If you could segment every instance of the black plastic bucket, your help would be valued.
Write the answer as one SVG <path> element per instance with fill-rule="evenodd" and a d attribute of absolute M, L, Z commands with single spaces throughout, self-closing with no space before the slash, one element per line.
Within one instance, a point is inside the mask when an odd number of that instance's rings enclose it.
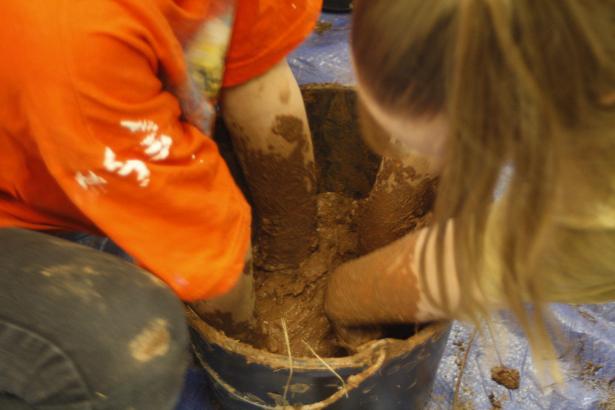
<path fill-rule="evenodd" d="M 315 358 L 293 358 L 292 376 L 289 380 L 290 367 L 288 356 L 266 352 L 232 339 L 200 320 L 193 312 L 188 312 L 197 356 L 212 380 L 216 397 L 224 408 L 233 410 L 274 409 L 301 409 L 308 410 L 325 409 L 354 410 L 358 409 L 381 410 L 422 409 L 430 395 L 434 379 L 447 339 L 450 328 L 448 322 L 429 325 L 407 340 L 385 339 L 373 342 L 356 354 L 348 357 L 324 359 L 326 364 Z"/>
<path fill-rule="evenodd" d="M 264 351 L 230 338 L 201 320 L 189 309 L 188 314 L 196 354 L 211 379 L 215 394 L 223 407 L 231 410 L 254 409 L 299 409 L 310 410 L 326 408 L 348 410 L 366 409 L 373 410 L 421 409 L 429 398 L 435 376 L 450 329 L 450 323 L 439 323 L 427 325 L 407 339 L 382 339 L 366 345 L 355 355 L 339 358 L 292 358 L 292 373 L 288 356 Z M 367 196 L 374 182 L 380 161 L 379 157 L 371 153 L 360 137 L 356 113 L 356 94 L 352 88 L 335 85 L 306 85 L 302 89 L 312 133 L 318 171 L 320 192 L 338 192 L 353 198 L 363 198 Z M 216 130 L 216 141 L 240 184 L 245 186 L 223 123 L 218 123 Z"/>
<path fill-rule="evenodd" d="M 352 0 L 324 0 L 323 5 L 323 11 L 330 12 L 350 12 L 352 9 Z"/>

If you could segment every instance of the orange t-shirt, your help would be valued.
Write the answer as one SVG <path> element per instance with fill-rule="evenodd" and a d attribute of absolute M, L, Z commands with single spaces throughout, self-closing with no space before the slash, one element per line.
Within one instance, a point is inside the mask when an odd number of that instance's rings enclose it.
<path fill-rule="evenodd" d="M 249 240 L 250 211 L 212 140 L 183 119 L 180 102 L 172 90 L 187 80 L 184 49 L 205 17 L 212 0 L 6 0 L 0 17 L 0 48 L 4 56 L 0 76 L 0 226 L 59 231 L 83 231 L 108 235 L 146 268 L 168 283 L 186 301 L 222 294 L 235 283 L 241 271 Z M 223 81 L 224 86 L 237 85 L 261 74 L 277 63 L 310 32 L 320 7 L 319 0 L 237 0 L 236 13 Z"/>

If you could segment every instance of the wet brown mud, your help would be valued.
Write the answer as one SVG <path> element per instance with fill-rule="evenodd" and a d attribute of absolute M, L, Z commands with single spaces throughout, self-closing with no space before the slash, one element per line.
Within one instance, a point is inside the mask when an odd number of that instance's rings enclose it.
<path fill-rule="evenodd" d="M 254 203 L 264 203 L 254 216 L 259 223 L 255 230 L 256 321 L 239 328 L 225 330 L 223 322 L 215 324 L 231 336 L 274 353 L 287 354 L 285 326 L 293 357 L 311 357 L 314 352 L 323 357 L 343 356 L 353 352 L 359 344 L 390 335 L 389 329 L 375 328 L 341 331 L 334 329 L 324 312 L 324 297 L 328 274 L 342 263 L 394 240 L 411 230 L 423 227 L 428 223 L 435 193 L 436 180 L 397 162 L 385 162 L 377 179 L 381 159 L 370 151 L 359 137 L 355 93 L 349 87 L 319 85 L 303 89 L 313 140 L 316 164 L 309 164 L 306 174 L 302 145 L 297 144 L 290 158 L 279 158 L 264 152 L 243 152 L 243 159 L 263 172 L 247 176 L 241 175 L 224 131 L 219 123 L 217 131 L 220 147 L 242 187 Z M 271 131 L 290 142 L 299 140 L 303 130 L 290 118 L 281 118 Z M 286 175 L 273 175 L 276 179 L 301 180 L 305 183 L 286 186 L 271 184 L 272 174 L 286 168 Z M 280 210 L 292 213 L 298 223 L 283 227 L 275 217 Z M 297 264 L 293 267 L 272 264 L 270 254 L 283 255 Z M 305 203 L 296 199 L 305 197 L 313 198 Z M 318 218 L 309 218 L 315 212 Z M 411 334 L 402 332 L 404 338 Z M 287 161 L 283 167 L 279 161 Z"/>
<path fill-rule="evenodd" d="M 246 141 L 248 137 L 238 124 L 232 124 L 237 133 L 234 143 L 234 150 L 244 166 L 244 171 L 249 170 L 249 175 L 245 178 L 251 196 L 256 224 L 256 235 L 255 264 L 263 269 L 272 270 L 298 266 L 301 261 L 307 257 L 313 248 L 315 240 L 316 192 L 316 183 L 315 166 L 313 161 L 306 160 L 308 153 L 307 133 L 301 120 L 292 116 L 278 116 L 271 128 L 272 135 L 284 139 L 287 143 L 292 144 L 292 148 L 286 156 L 272 149 L 268 152 L 251 149 Z"/>

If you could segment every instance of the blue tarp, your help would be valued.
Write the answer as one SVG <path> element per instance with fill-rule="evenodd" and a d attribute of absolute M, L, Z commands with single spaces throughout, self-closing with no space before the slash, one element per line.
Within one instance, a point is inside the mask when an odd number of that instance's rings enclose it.
<path fill-rule="evenodd" d="M 564 385 L 554 385 L 539 377 L 525 338 L 513 319 L 505 312 L 493 316 L 492 333 L 483 325 L 480 334 L 469 347 L 474 327 L 466 324 L 455 322 L 437 376 L 428 409 L 451 409 L 453 396 L 461 364 L 464 360 L 466 350 L 470 349 L 465 365 L 459 396 L 461 408 L 482 410 L 494 408 L 493 400 L 500 401 L 503 409 L 584 409 L 615 410 L 615 303 L 603 305 L 554 305 L 549 308 L 562 331 L 556 341 L 561 353 L 560 359 L 565 381 Z M 316 32 L 298 49 L 288 59 L 300 83 L 327 83 L 354 84 L 349 54 L 350 19 L 348 15 L 322 14 L 321 19 L 320 33 Z M 505 366 L 519 370 L 521 377 L 520 389 L 510 391 L 492 381 L 490 373 L 492 367 L 499 365 L 501 361 Z"/>

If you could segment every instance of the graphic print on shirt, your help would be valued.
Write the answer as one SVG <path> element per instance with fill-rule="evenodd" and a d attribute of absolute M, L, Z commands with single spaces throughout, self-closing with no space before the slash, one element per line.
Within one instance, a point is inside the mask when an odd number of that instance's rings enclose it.
<path fill-rule="evenodd" d="M 117 161 L 115 152 L 109 147 L 105 147 L 103 166 L 109 172 L 116 173 L 121 176 L 128 176 L 135 173 L 137 178 L 137 181 L 140 187 L 147 187 L 150 182 L 150 171 L 146 164 L 142 160 L 131 159 L 124 161 Z"/>
<path fill-rule="evenodd" d="M 144 154 L 148 156 L 151 161 L 162 161 L 169 157 L 173 141 L 169 135 L 161 134 L 159 125 L 150 120 L 122 120 L 119 125 L 134 134 L 140 133 L 145 134 L 139 145 L 144 148 Z M 112 173 L 125 177 L 135 174 L 139 186 L 143 188 L 149 186 L 151 173 L 146 163 L 139 159 L 130 159 L 123 161 L 118 160 L 115 152 L 109 147 L 105 147 L 103 165 L 104 169 Z M 98 185 L 107 184 L 106 180 L 89 171 L 87 175 L 79 173 L 75 177 L 79 185 L 85 189 L 92 185 Z"/>
<path fill-rule="evenodd" d="M 124 120 L 119 124 L 133 133 L 141 132 L 146 134 L 140 144 L 141 146 L 145 147 L 145 154 L 149 156 L 152 161 L 160 161 L 168 158 L 173 141 L 171 137 L 165 134 L 159 134 L 159 126 L 155 122 L 148 120 L 142 120 L 138 121 L 132 120 Z"/>

